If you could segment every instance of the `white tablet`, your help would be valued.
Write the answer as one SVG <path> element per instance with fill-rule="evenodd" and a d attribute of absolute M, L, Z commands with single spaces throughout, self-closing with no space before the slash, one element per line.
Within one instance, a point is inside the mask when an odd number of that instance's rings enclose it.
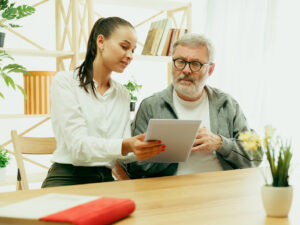
<path fill-rule="evenodd" d="M 166 149 L 162 152 L 147 160 L 144 162 L 159 162 L 163 163 L 178 162 L 183 162 L 187 160 L 189 156 L 201 122 L 201 120 L 190 120 L 168 119 L 150 119 L 148 126 L 145 140 L 160 140 L 166 145 Z"/>

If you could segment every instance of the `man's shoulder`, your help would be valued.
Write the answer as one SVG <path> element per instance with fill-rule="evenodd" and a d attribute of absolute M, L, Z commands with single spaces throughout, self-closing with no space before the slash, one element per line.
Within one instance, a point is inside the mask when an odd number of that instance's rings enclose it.
<path fill-rule="evenodd" d="M 225 103 L 228 102 L 233 103 L 237 103 L 237 101 L 228 93 L 220 89 L 206 85 L 206 89 L 208 93 L 208 97 L 209 95 L 210 100 L 216 100 L 221 103 L 221 102 Z"/>
<path fill-rule="evenodd" d="M 218 96 L 230 96 L 229 94 L 222 90 L 215 87 L 214 87 L 207 85 L 206 84 L 206 89 L 208 92 L 209 93 L 212 95 L 212 94 Z"/>
<path fill-rule="evenodd" d="M 145 104 L 157 104 L 158 102 L 165 101 L 164 99 L 169 97 L 170 95 L 170 89 L 171 87 L 170 86 L 158 92 L 153 93 L 151 96 L 145 98 L 142 102 Z"/>

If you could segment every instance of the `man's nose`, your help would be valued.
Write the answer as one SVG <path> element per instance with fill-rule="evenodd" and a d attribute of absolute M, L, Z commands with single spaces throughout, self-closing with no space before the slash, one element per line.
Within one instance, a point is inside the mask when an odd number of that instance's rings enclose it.
<path fill-rule="evenodd" d="M 184 67 L 182 72 L 185 74 L 191 74 L 192 72 L 190 68 L 189 63 L 186 63 L 185 67 Z"/>

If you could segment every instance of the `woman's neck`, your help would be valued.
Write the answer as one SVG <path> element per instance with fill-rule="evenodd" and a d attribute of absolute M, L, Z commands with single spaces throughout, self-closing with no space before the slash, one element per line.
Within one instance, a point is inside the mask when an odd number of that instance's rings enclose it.
<path fill-rule="evenodd" d="M 93 63 L 93 78 L 98 84 L 97 91 L 102 95 L 109 89 L 110 85 L 109 81 L 111 77 L 111 72 L 113 72 L 109 70 L 103 65 L 102 60 L 99 56 L 98 53 Z"/>

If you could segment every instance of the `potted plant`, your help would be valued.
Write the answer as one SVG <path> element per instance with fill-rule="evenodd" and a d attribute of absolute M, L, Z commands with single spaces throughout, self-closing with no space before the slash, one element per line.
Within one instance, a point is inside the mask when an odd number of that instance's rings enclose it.
<path fill-rule="evenodd" d="M 0 14 L 2 19 L 0 23 L 0 27 L 8 27 L 15 28 L 20 26 L 14 23 L 10 23 L 32 14 L 36 11 L 33 7 L 26 5 L 15 6 L 15 2 L 10 2 L 7 0 L 0 0 Z M 11 76 L 12 73 L 24 73 L 30 75 L 26 68 L 18 64 L 12 63 L 7 64 L 7 61 L 11 61 L 15 60 L 8 54 L 4 50 L 0 50 L 0 76 L 5 83 L 8 87 L 12 87 L 14 89 L 18 88 L 23 94 L 26 98 L 23 88 L 15 83 Z M 5 34 L 0 32 L 0 47 L 3 47 L 3 43 L 1 46 L 1 37 L 4 37 Z M 0 97 L 4 98 L 3 94 L 0 90 Z M 0 81 L 1 83 L 1 78 Z"/>
<path fill-rule="evenodd" d="M 0 145 L 0 181 L 4 180 L 6 171 L 5 170 L 7 165 L 8 165 L 10 158 L 8 154 L 8 151 L 5 149 Z"/>
<path fill-rule="evenodd" d="M 240 133 L 239 138 L 245 148 L 252 154 L 258 154 L 263 153 L 266 157 L 268 162 L 271 180 L 269 182 L 267 175 L 264 175 L 265 181 L 265 185 L 261 189 L 261 193 L 264 207 L 268 216 L 279 217 L 287 217 L 291 206 L 293 194 L 293 187 L 289 183 L 289 174 L 291 158 L 292 158 L 291 146 L 290 142 L 283 139 L 279 136 L 275 136 L 276 130 L 271 126 L 265 126 L 265 135 L 261 142 L 259 137 L 256 133 L 248 132 Z"/>
<path fill-rule="evenodd" d="M 142 85 L 140 85 L 134 80 L 130 80 L 125 84 L 123 85 L 128 89 L 130 96 L 131 100 L 130 105 L 130 111 L 135 111 L 135 104 L 138 99 L 136 95 L 137 95 L 137 93 L 142 87 Z"/>
<path fill-rule="evenodd" d="M 20 27 L 20 25 L 14 23 L 15 21 L 32 14 L 35 12 L 35 8 L 31 7 L 32 6 L 25 5 L 15 6 L 15 2 L 11 2 L 8 0 L 0 0 L 0 12 L 2 20 L 0 22 L 0 26 L 3 27 L 9 27 L 13 28 Z M 3 47 L 4 43 L 5 33 L 1 32 L 0 33 L 0 47 Z"/>

